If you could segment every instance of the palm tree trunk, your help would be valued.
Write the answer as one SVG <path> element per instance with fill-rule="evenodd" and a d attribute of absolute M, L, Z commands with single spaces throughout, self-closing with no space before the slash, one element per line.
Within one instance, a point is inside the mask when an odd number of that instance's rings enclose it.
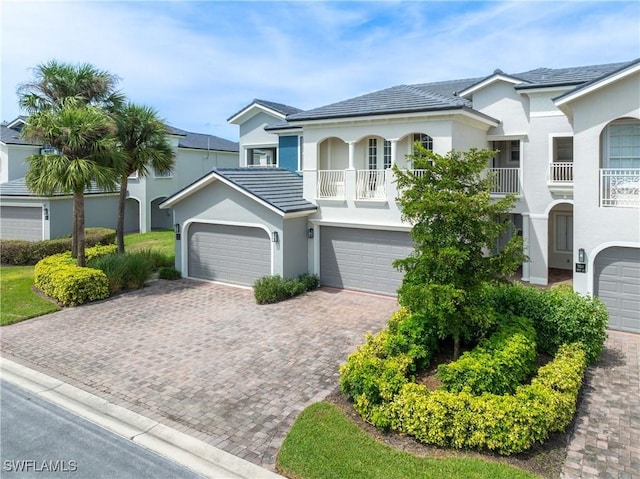
<path fill-rule="evenodd" d="M 84 199 L 84 191 L 74 192 L 73 198 L 75 215 L 77 219 L 77 231 L 76 229 L 77 237 L 76 241 L 77 243 L 77 265 L 83 267 L 86 265 L 85 254 L 85 227 L 84 229 L 85 222 Z"/>
<path fill-rule="evenodd" d="M 75 198 L 75 194 L 72 203 L 72 239 L 71 250 L 72 258 L 77 258 L 78 252 L 78 245 L 77 240 L 78 236 L 77 219 L 77 208 Z"/>
<path fill-rule="evenodd" d="M 128 177 L 126 174 L 122 176 L 119 195 L 118 212 L 117 225 L 116 230 L 118 254 L 125 254 L 124 235 L 124 224 L 125 214 L 126 198 L 126 194 L 128 183 Z"/>

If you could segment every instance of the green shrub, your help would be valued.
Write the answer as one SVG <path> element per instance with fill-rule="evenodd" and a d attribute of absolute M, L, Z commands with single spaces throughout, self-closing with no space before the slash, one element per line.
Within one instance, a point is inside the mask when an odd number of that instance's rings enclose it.
<path fill-rule="evenodd" d="M 319 279 L 314 275 L 304 274 L 295 279 L 287 279 L 283 278 L 279 275 L 267 276 L 257 279 L 253 286 L 255 299 L 258 304 L 266 304 L 275 303 L 290 298 L 319 287 Z"/>
<path fill-rule="evenodd" d="M 181 272 L 172 266 L 168 267 L 160 267 L 158 270 L 158 276 L 160 279 L 171 280 L 176 280 L 181 278 Z"/>
<path fill-rule="evenodd" d="M 91 268 L 84 268 L 77 266 L 69 251 L 50 256 L 39 261 L 34 268 L 34 284 L 45 294 L 57 300 L 65 306 L 74 306 L 91 301 L 108 298 L 109 294 L 109 282 L 107 277 L 102 271 Z M 108 246 L 97 246 L 86 250 L 87 258 L 92 258 L 111 253 L 116 249 L 115 245 Z"/>
<path fill-rule="evenodd" d="M 173 255 L 167 254 L 161 251 L 152 249 L 140 249 L 131 254 L 136 254 L 145 257 L 149 262 L 152 266 L 152 270 L 157 270 L 162 267 L 171 267 L 175 264 L 175 259 Z"/>
<path fill-rule="evenodd" d="M 450 392 L 460 392 L 464 390 L 474 395 L 479 395 L 486 392 L 499 395 L 514 392 L 518 386 L 531 376 L 534 370 L 537 355 L 535 338 L 536 334 L 530 319 L 511 317 L 503 322 L 495 333 L 487 340 L 483 341 L 471 351 L 466 352 L 457 360 L 448 364 L 441 364 L 438 369 L 437 377 L 441 380 L 443 388 Z"/>
<path fill-rule="evenodd" d="M 443 390 L 429 391 L 426 387 L 409 382 L 388 406 L 377 411 L 393 429 L 415 436 L 420 441 L 425 443 L 459 448 L 468 447 L 493 450 L 503 454 L 510 454 L 523 451 L 548 438 L 550 433 L 564 430 L 570 422 L 575 412 L 577 399 L 586 366 L 586 354 L 579 343 L 561 346 L 554 360 L 540 369 L 536 378 L 528 385 L 519 387 L 514 394 L 498 395 L 486 393 L 478 397 L 468 392 L 453 393 Z"/>
<path fill-rule="evenodd" d="M 4 265 L 28 265 L 35 264 L 42 259 L 52 255 L 66 252 L 71 250 L 71 237 L 58 239 L 38 241 L 8 240 L 0 240 L 0 263 Z M 104 245 L 113 244 L 115 240 L 115 230 L 104 228 L 88 228 L 85 230 L 86 244 L 87 248 L 99 245 Z"/>
<path fill-rule="evenodd" d="M 134 253 L 121 255 L 117 254 L 112 254 L 98 257 L 89 261 L 88 265 L 93 268 L 103 271 L 107 277 L 109 282 L 109 292 L 113 294 L 126 289 L 138 289 L 142 288 L 151 275 L 153 270 L 151 262 L 147 254 L 143 254 Z"/>
<path fill-rule="evenodd" d="M 597 298 L 579 295 L 568 286 L 562 286 L 546 290 L 541 290 L 517 284 L 494 286 L 487 292 L 497 312 L 530 318 L 537 333 L 538 351 L 553 355 L 561 345 L 576 342 L 582 343 L 587 356 L 588 363 L 592 364 L 597 361 L 603 349 L 607 335 L 608 313 L 605 304 Z"/>

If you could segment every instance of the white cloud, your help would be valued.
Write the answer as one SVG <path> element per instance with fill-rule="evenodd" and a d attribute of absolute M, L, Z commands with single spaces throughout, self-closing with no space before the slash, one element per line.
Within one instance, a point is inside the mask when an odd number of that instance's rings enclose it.
<path fill-rule="evenodd" d="M 413 83 L 489 75 L 496 67 L 512 73 L 542 66 L 561 67 L 629 60 L 640 55 L 638 26 L 640 8 L 636 2 L 255 2 L 26 2 L 4 1 L 2 7 L 2 119 L 9 120 L 18 114 L 15 92 L 17 84 L 31 78 L 29 68 L 53 58 L 71 62 L 88 62 L 121 76 L 121 87 L 132 100 L 154 106 L 171 124 L 183 128 L 237 139 L 237 127 L 225 124 L 227 118 L 255 98 L 263 98 L 307 109 L 400 83 Z"/>

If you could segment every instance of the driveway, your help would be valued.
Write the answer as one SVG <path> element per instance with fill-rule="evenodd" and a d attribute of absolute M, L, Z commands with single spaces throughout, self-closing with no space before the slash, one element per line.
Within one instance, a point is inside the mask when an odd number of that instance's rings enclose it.
<path fill-rule="evenodd" d="M 177 281 L 156 281 L 141 291 L 124 294 L 108 300 L 62 311 L 2 328 L 0 336 L 2 355 L 186 433 L 222 450 L 273 470 L 278 449 L 296 417 L 306 406 L 327 396 L 337 385 L 339 364 L 363 341 L 365 333 L 380 330 L 397 307 L 395 298 L 324 289 L 273 305 L 255 305 L 252 291 L 215 284 L 182 279 Z"/>

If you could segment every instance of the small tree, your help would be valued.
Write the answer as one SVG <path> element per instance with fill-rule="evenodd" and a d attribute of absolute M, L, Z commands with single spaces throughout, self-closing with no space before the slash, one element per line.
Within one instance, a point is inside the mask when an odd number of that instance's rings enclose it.
<path fill-rule="evenodd" d="M 120 188 L 117 225 L 117 240 L 118 250 L 121 254 L 125 252 L 124 239 L 124 226 L 126 194 L 129 176 L 136 173 L 141 177 L 146 176 L 151 167 L 160 172 L 170 172 L 174 165 L 175 153 L 167 138 L 167 128 L 154 109 L 148 107 L 129 103 L 123 107 L 116 110 L 114 117 L 117 128 L 116 134 L 120 150 L 123 154 L 124 160 L 120 174 Z"/>
<path fill-rule="evenodd" d="M 510 223 L 504 220 L 515 202 L 514 195 L 496 200 L 489 197 L 493 181 L 490 175 L 483 174 L 496 151 L 471 149 L 467 152 L 452 151 L 442 157 L 416 144 L 416 153 L 409 156 L 416 170 L 404 171 L 394 167 L 398 187 L 401 192 L 399 199 L 403 220 L 413 225 L 411 234 L 415 244 L 414 251 L 408 258 L 396 261 L 393 265 L 406 272 L 399 292 L 399 302 L 416 314 L 423 315 L 425 320 L 433 322 L 441 338 L 452 336 L 454 343 L 454 359 L 460 355 L 460 340 L 492 322 L 493 312 L 483 301 L 482 289 L 487 282 L 513 273 L 524 259 L 521 237 L 513 236 L 502 251 L 492 253 L 499 237 L 504 234 Z"/>

